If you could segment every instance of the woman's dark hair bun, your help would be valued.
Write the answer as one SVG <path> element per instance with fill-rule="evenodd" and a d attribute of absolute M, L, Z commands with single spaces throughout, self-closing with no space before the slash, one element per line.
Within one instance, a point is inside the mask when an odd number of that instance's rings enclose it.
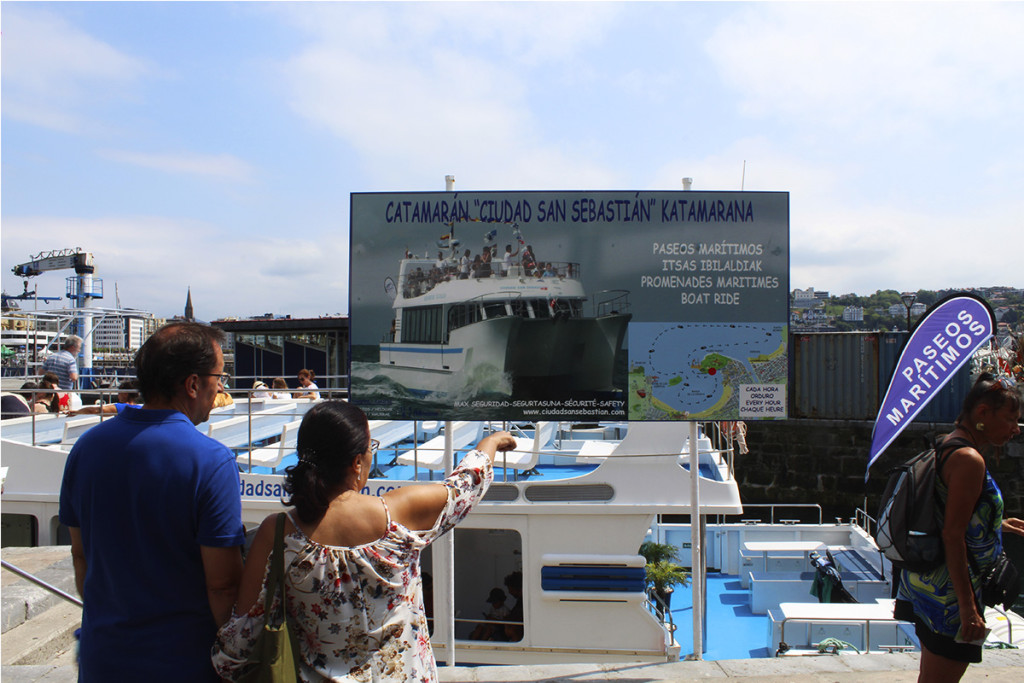
<path fill-rule="evenodd" d="M 315 404 L 305 415 L 300 426 L 297 442 L 298 463 L 285 469 L 284 490 L 291 496 L 284 504 L 295 507 L 302 522 L 313 524 L 321 519 L 357 457 L 365 453 L 369 446 L 369 429 L 367 417 L 359 408 L 345 401 L 331 400 Z"/>

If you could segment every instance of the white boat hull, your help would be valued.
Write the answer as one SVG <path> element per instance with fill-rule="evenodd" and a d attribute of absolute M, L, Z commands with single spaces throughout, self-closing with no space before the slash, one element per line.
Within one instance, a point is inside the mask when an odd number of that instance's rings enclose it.
<path fill-rule="evenodd" d="M 413 392 L 450 393 L 458 388 L 452 385 L 452 378 L 457 375 L 502 377 L 508 380 L 507 388 L 518 397 L 546 396 L 554 392 L 566 397 L 583 392 L 612 391 L 616 355 L 622 345 L 630 315 L 624 314 L 587 319 L 530 319 L 503 317 L 486 320 L 454 330 L 448 344 L 381 343 L 380 348 L 380 371 Z"/>

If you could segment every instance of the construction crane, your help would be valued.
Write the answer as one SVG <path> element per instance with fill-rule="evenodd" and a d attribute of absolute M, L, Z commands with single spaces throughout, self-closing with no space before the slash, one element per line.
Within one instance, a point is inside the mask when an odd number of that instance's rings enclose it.
<path fill-rule="evenodd" d="M 81 275 L 94 273 L 93 254 L 83 251 L 79 248 L 43 252 L 33 257 L 32 261 L 14 266 L 11 271 L 16 275 L 27 278 L 33 277 L 49 271 L 67 269 L 74 269 L 77 274 Z"/>
<path fill-rule="evenodd" d="M 25 278 L 25 293 L 18 297 L 8 298 L 31 298 L 28 294 L 28 279 L 49 271 L 73 269 L 77 275 L 67 278 L 67 298 L 72 299 L 76 308 L 82 311 L 78 321 L 78 335 L 83 339 L 82 348 L 82 366 L 80 374 L 83 378 L 91 374 L 92 364 L 92 346 L 93 316 L 85 311 L 90 307 L 93 300 L 103 298 L 102 279 L 92 277 L 95 269 L 92 253 L 86 252 L 79 248 L 42 252 L 32 257 L 31 261 L 14 266 L 11 271 L 16 275 Z M 53 297 L 39 297 L 45 300 Z"/>

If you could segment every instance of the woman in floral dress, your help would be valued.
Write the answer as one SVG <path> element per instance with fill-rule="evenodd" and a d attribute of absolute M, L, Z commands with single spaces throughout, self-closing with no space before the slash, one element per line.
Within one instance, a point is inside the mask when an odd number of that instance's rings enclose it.
<path fill-rule="evenodd" d="M 303 681 L 436 681 L 437 674 L 424 611 L 419 556 L 424 547 L 460 522 L 484 495 L 493 478 L 492 465 L 496 452 L 514 449 L 515 441 L 506 431 L 486 436 L 443 483 L 402 487 L 378 497 L 361 493 L 368 479 L 375 447 L 370 437 L 367 419 L 360 409 L 342 401 L 328 401 L 315 405 L 303 419 L 298 438 L 299 462 L 286 470 L 285 490 L 291 495 L 285 530 L 285 575 L 288 619 L 299 643 Z M 219 675 L 230 680 L 246 672 L 245 661 L 264 622 L 264 592 L 277 515 L 271 515 L 262 523 L 249 552 L 233 617 L 220 629 L 212 658 Z"/>

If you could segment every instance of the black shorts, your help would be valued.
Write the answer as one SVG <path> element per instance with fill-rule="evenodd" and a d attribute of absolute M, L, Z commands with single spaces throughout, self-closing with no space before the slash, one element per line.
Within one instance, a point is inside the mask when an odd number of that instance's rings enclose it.
<path fill-rule="evenodd" d="M 955 661 L 967 663 L 980 663 L 982 659 L 982 646 L 966 643 L 959 643 L 952 637 L 936 633 L 930 629 L 914 612 L 911 603 L 897 599 L 894 614 L 895 618 L 913 623 L 915 627 L 915 632 L 920 642 L 921 646 L 933 654 Z"/>

